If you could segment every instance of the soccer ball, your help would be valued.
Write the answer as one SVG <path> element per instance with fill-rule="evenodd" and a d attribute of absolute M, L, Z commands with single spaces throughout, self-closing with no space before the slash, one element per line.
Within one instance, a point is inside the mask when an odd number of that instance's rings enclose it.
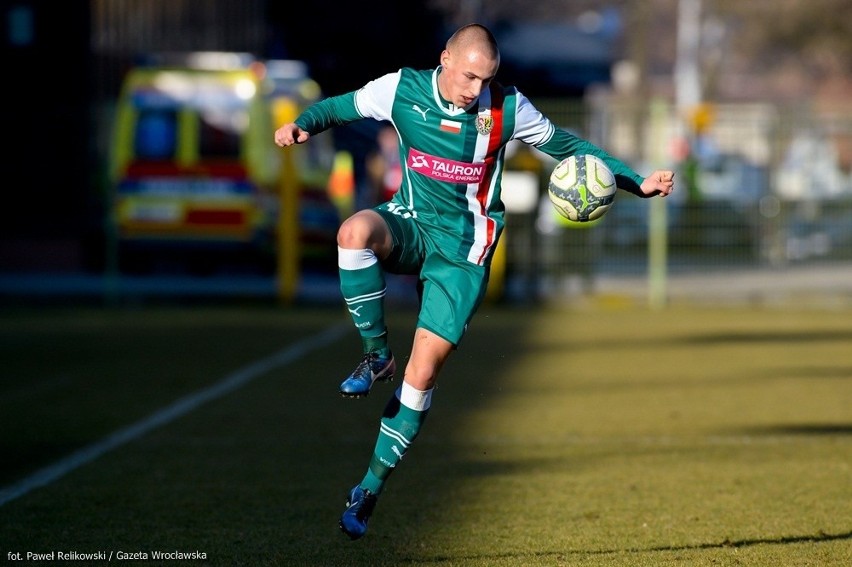
<path fill-rule="evenodd" d="M 593 155 L 575 155 L 562 160 L 553 170 L 550 176 L 548 188 L 549 198 L 560 215 L 574 222 L 586 222 L 599 219 L 610 209 L 614 201 L 617 188 L 614 174 L 601 159 Z"/>

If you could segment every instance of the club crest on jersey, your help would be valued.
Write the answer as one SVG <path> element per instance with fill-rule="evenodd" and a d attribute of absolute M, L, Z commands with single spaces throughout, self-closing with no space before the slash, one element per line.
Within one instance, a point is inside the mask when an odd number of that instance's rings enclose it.
<path fill-rule="evenodd" d="M 475 124 L 476 129 L 480 134 L 484 135 L 488 135 L 492 130 L 494 125 L 494 121 L 493 117 L 489 114 L 479 114 L 476 119 Z"/>

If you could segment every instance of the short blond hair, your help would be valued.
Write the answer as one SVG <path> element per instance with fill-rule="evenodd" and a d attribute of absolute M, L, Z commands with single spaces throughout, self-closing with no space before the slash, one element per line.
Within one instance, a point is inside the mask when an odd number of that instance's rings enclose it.
<path fill-rule="evenodd" d="M 476 23 L 472 23 L 461 27 L 453 33 L 446 43 L 446 50 L 451 53 L 455 50 L 467 50 L 473 48 L 482 50 L 484 54 L 493 59 L 499 59 L 500 55 L 498 46 L 496 40 L 491 32 L 485 26 Z"/>

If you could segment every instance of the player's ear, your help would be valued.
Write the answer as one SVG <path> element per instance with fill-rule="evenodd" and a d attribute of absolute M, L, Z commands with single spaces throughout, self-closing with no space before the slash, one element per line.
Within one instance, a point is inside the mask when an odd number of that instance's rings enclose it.
<path fill-rule="evenodd" d="M 441 64 L 443 67 L 447 67 L 449 63 L 450 59 L 450 55 L 449 52 L 445 49 L 442 53 L 440 59 Z"/>

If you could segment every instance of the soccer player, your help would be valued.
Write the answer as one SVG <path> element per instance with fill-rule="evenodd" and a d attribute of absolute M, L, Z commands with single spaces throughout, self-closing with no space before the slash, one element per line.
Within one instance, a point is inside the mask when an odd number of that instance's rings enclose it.
<path fill-rule="evenodd" d="M 615 175 L 619 188 L 643 197 L 666 196 L 673 190 L 673 171 L 656 171 L 645 179 L 601 149 L 553 125 L 516 87 L 499 85 L 495 78 L 501 60 L 497 43 L 488 28 L 474 23 L 461 27 L 448 39 L 437 68 L 424 70 L 404 68 L 371 81 L 358 90 L 316 102 L 293 121 L 278 128 L 273 137 L 279 147 L 306 142 L 310 136 L 339 125 L 366 118 L 391 122 L 398 136 L 403 173 L 401 186 L 390 201 L 356 213 L 342 223 L 337 234 L 340 290 L 363 343 L 362 360 L 340 386 L 340 394 L 349 397 L 367 396 L 375 382 L 391 380 L 397 370 L 384 318 L 385 272 L 418 275 L 420 287 L 420 308 L 411 351 L 401 384 L 393 393 L 381 417 L 376 445 L 364 477 L 351 489 L 339 526 L 352 539 L 362 538 L 383 486 L 417 437 L 429 411 L 438 374 L 451 352 L 457 348 L 486 291 L 491 259 L 504 225 L 504 210 L 501 200 L 501 179 L 506 143 L 516 138 L 559 160 L 575 154 L 592 154 L 603 158 Z"/>

